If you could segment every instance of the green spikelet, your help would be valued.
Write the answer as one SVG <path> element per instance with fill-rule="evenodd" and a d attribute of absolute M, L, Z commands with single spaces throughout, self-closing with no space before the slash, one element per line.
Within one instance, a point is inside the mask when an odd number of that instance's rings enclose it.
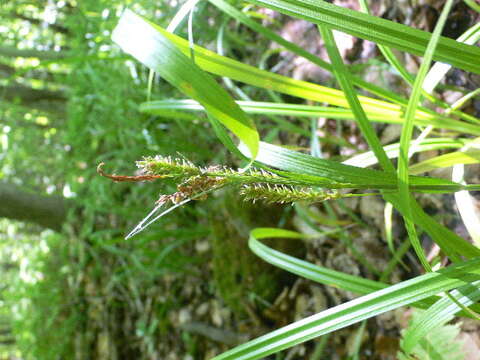
<path fill-rule="evenodd" d="M 291 203 L 301 201 L 309 202 L 311 203 L 320 202 L 341 197 L 342 195 L 338 193 L 330 193 L 322 191 L 319 191 L 308 188 L 300 188 L 284 185 L 275 185 L 271 186 L 267 184 L 255 184 L 251 185 L 244 185 L 239 194 L 244 197 L 245 200 L 250 200 L 254 202 L 257 200 L 261 200 L 270 203 Z"/>
<path fill-rule="evenodd" d="M 225 184 L 257 184 L 261 183 L 273 185 L 308 186 L 309 184 L 304 181 L 300 181 L 278 175 L 262 169 L 250 169 L 244 172 L 232 169 L 228 167 L 215 165 L 204 168 L 195 165 L 187 160 L 161 156 L 159 155 L 153 157 L 146 157 L 142 160 L 136 162 L 137 167 L 141 169 L 142 173 L 146 175 L 161 176 L 181 181 L 185 181 L 190 178 L 197 176 L 209 177 L 218 179 L 223 177 Z"/>
<path fill-rule="evenodd" d="M 154 157 L 146 157 L 142 160 L 136 162 L 137 167 L 142 170 L 143 173 L 153 175 L 166 175 L 172 178 L 178 178 L 183 179 L 199 175 L 203 172 L 201 168 L 186 160 L 182 159 L 176 159 L 169 157 L 165 157 L 158 155 Z"/>
<path fill-rule="evenodd" d="M 245 172 L 236 171 L 230 168 L 223 167 L 221 168 L 216 167 L 216 168 L 210 167 L 212 168 L 207 168 L 204 174 L 208 176 L 214 176 L 226 178 L 226 181 L 232 184 L 257 184 L 261 183 L 273 185 L 289 185 L 293 186 L 298 185 L 305 185 L 304 183 L 288 178 L 279 176 L 266 170 L 253 168 Z"/>

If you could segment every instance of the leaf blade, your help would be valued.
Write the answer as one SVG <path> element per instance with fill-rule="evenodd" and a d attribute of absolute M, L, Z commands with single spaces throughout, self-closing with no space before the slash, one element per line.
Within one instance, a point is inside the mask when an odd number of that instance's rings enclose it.
<path fill-rule="evenodd" d="M 312 339 L 372 317 L 393 309 L 425 299 L 442 291 L 446 291 L 460 286 L 467 282 L 475 281 L 480 279 L 480 259 L 477 259 L 457 264 L 436 272 L 430 273 L 405 281 L 334 307 L 322 312 L 291 324 L 239 346 L 214 358 L 214 360 L 256 360 Z"/>
<path fill-rule="evenodd" d="M 199 102 L 212 117 L 216 119 L 232 132 L 242 141 L 246 144 L 250 152 L 249 157 L 255 158 L 258 150 L 259 135 L 252 120 L 242 111 L 225 90 L 216 83 L 214 79 L 179 50 L 175 44 L 170 41 L 166 31 L 158 27 L 127 9 L 120 19 L 112 35 L 113 40 L 126 52 L 130 54 L 145 65 L 159 74 L 170 83 L 189 96 Z"/>
<path fill-rule="evenodd" d="M 347 33 L 354 36 L 414 54 L 422 56 L 426 49 L 430 36 L 428 32 L 411 28 L 402 24 L 365 14 L 346 8 L 331 4 L 326 1 L 302 0 L 248 0 L 248 2 L 261 6 L 320 25 L 325 25 L 333 29 Z M 480 74 L 480 64 L 478 60 L 480 56 L 480 49 L 476 47 L 459 43 L 449 38 L 441 37 L 438 46 L 438 52 L 434 55 L 434 60 L 451 64 L 458 68 Z"/>

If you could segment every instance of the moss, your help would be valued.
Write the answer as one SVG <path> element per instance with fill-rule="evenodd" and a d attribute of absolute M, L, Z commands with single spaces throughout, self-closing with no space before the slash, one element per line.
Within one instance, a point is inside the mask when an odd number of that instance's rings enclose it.
<path fill-rule="evenodd" d="M 289 274 L 282 271 L 265 262 L 254 254 L 248 247 L 248 239 L 249 231 L 256 227 L 278 226 L 285 211 L 285 207 L 273 205 L 259 205 L 258 203 L 253 206 L 248 202 L 241 200 L 231 191 L 220 195 L 222 199 L 218 201 L 217 211 L 210 219 L 212 234 L 213 262 L 213 272 L 215 285 L 218 293 L 235 314 L 241 317 L 245 315 L 247 306 L 259 308 L 274 300 L 284 286 L 291 281 Z M 285 248 L 285 244 L 277 243 L 276 247 Z"/>

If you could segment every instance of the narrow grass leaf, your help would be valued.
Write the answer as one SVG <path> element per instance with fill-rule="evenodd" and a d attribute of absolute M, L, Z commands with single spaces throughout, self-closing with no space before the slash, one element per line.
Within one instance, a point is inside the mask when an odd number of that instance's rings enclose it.
<path fill-rule="evenodd" d="M 413 85 L 414 81 L 414 78 L 401 63 L 397 57 L 389 47 L 380 44 L 376 44 L 382 54 L 392 66 L 408 84 Z M 440 104 L 445 107 L 444 103 L 430 94 L 432 91 L 423 91 L 422 95 L 423 94 L 430 102 Z M 360 0 L 359 3 L 362 12 L 370 15 L 368 4 L 366 0 Z"/>
<path fill-rule="evenodd" d="M 244 12 L 238 10 L 224 0 L 208 0 L 214 5 L 237 21 L 247 26 L 256 32 L 275 42 L 293 53 L 306 59 L 312 63 L 328 71 L 332 71 L 332 66 L 315 55 L 307 51 L 296 44 L 289 41 L 283 38 L 276 33 L 263 26 L 247 16 Z M 357 76 L 351 75 L 351 79 L 354 84 L 380 97 L 397 104 L 403 105 L 407 105 L 408 101 L 394 92 L 376 85 L 368 82 Z M 413 78 L 407 71 L 388 47 L 379 45 L 380 49 L 392 64 L 407 81 L 413 83 Z M 456 41 L 472 45 L 474 40 L 470 34 L 475 29 L 471 28 Z M 428 99 L 441 107 L 448 108 L 447 104 L 440 100 L 435 98 L 426 92 L 423 93 Z M 456 115 L 467 120 L 471 120 L 476 119 L 464 113 L 456 111 Z M 422 108 L 422 110 L 434 115 L 431 109 Z M 432 72 L 437 67 L 433 66 Z M 362 0 L 361 5 L 366 2 Z M 448 67 L 448 64 L 443 64 Z"/>
<path fill-rule="evenodd" d="M 340 329 L 386 312 L 427 298 L 440 292 L 450 290 L 480 279 L 480 259 L 476 259 L 464 262 L 399 283 L 329 309 L 291 324 L 239 346 L 214 358 L 216 360 L 250 360 L 259 359 L 323 335 Z"/>
<path fill-rule="evenodd" d="M 400 141 L 400 146 L 398 166 L 399 194 L 400 198 L 404 203 L 404 211 L 402 214 L 404 218 L 406 227 L 411 243 L 425 270 L 431 271 L 431 267 L 424 253 L 415 229 L 414 220 L 412 216 L 411 203 L 416 201 L 410 196 L 409 187 L 409 169 L 408 171 L 409 161 L 410 141 L 412 136 L 414 124 L 414 118 L 421 96 L 423 83 L 428 71 L 444 25 L 447 19 L 447 16 L 453 4 L 453 0 L 447 0 L 427 47 L 422 64 L 416 77 L 409 103 L 406 110 L 405 119 L 402 129 Z"/>
<path fill-rule="evenodd" d="M 236 135 L 240 140 L 246 144 L 250 152 L 249 157 L 255 158 L 258 149 L 259 135 L 252 120 L 238 106 L 224 89 L 218 85 L 214 79 L 200 68 L 189 58 L 180 51 L 169 39 L 169 33 L 130 11 L 126 9 L 112 35 L 114 41 L 126 52 L 130 54 L 145 65 L 156 72 L 181 91 L 199 102 L 211 116 L 217 120 Z"/>
<path fill-rule="evenodd" d="M 235 101 L 247 114 L 271 115 L 292 116 L 299 118 L 303 118 L 322 117 L 343 120 L 357 121 L 356 117 L 350 109 L 322 106 L 268 102 L 246 101 Z M 139 109 L 142 112 L 164 116 L 168 116 L 170 111 L 176 110 L 195 111 L 205 111 L 203 107 L 196 101 L 189 99 L 168 99 L 164 100 L 158 100 L 141 103 Z M 456 132 L 476 135 L 480 135 L 480 126 L 467 123 L 446 117 L 437 117 L 418 116 L 418 112 L 415 121 L 415 125 L 422 126 L 433 126 L 434 128 L 451 130 Z M 380 113 L 368 111 L 368 119 L 373 122 L 377 122 L 395 124 L 402 124 L 404 119 L 398 116 L 398 114 Z"/>
<path fill-rule="evenodd" d="M 406 82 L 412 84 L 414 80 L 412 76 L 401 63 L 389 47 L 377 43 L 377 47 L 385 58 L 400 75 Z M 366 14 L 371 15 L 368 4 L 366 0 L 359 0 L 360 10 Z"/>
<path fill-rule="evenodd" d="M 388 287 L 388 285 L 371 280 L 343 273 L 326 268 L 317 266 L 308 262 L 287 255 L 273 249 L 261 243 L 259 240 L 269 238 L 297 238 L 295 239 L 309 238 L 309 236 L 297 232 L 274 228 L 256 228 L 250 232 L 249 245 L 250 249 L 257 255 L 271 264 L 302 277 L 327 285 L 339 288 L 359 294 L 366 294 Z"/>
<path fill-rule="evenodd" d="M 467 191 L 459 191 L 454 194 L 456 205 L 461 218 L 466 228 L 468 233 L 477 247 L 480 247 L 480 217 L 476 199 Z M 454 164 L 452 171 L 452 180 L 457 180 L 462 183 L 464 183 L 465 167 L 461 162 Z M 465 152 L 478 151 L 478 142 L 473 142 L 464 147 Z M 474 149 L 476 145 L 477 149 Z"/>
<path fill-rule="evenodd" d="M 433 305 L 414 320 L 409 326 L 403 335 L 402 344 L 402 348 L 406 353 L 410 353 L 418 342 L 430 332 L 436 328 L 442 326 L 454 318 L 456 314 L 460 312 L 462 308 L 448 297 L 444 297 L 439 300 Z M 451 292 L 451 296 L 462 305 L 466 307 L 476 303 L 480 298 L 480 282 L 477 281 L 470 284 L 464 285 Z"/>
<path fill-rule="evenodd" d="M 409 27 L 395 22 L 365 14 L 346 8 L 331 4 L 326 1 L 304 0 L 248 0 L 248 2 L 274 10 L 284 14 L 288 15 L 320 25 L 325 25 L 333 29 L 341 31 L 357 37 L 420 56 L 424 54 L 431 36 L 430 33 Z M 438 48 L 433 59 L 450 64 L 458 68 L 480 74 L 480 64 L 478 60 L 480 56 L 480 48 L 460 43 L 448 38 L 440 37 Z"/>
<path fill-rule="evenodd" d="M 459 151 L 437 156 L 423 161 L 419 163 L 413 165 L 409 167 L 409 174 L 420 174 L 437 169 L 442 168 L 449 167 L 460 164 L 475 164 L 480 162 L 480 150 L 476 149 L 471 149 L 464 151 Z"/>
<path fill-rule="evenodd" d="M 293 53 L 306 59 L 312 63 L 328 71 L 332 71 L 332 66 L 328 63 L 317 56 L 307 51 L 298 45 L 283 38 L 273 31 L 263 26 L 250 18 L 243 12 L 238 10 L 224 0 L 208 0 L 214 5 L 237 21 L 249 27 L 256 32 L 277 43 Z M 395 93 L 365 81 L 358 77 L 351 77 L 355 84 L 369 91 L 370 92 L 393 102 L 406 104 L 406 100 Z"/>
<path fill-rule="evenodd" d="M 477 88 L 456 101 L 455 101 L 447 111 L 447 113 L 450 111 L 454 111 L 460 108 L 465 105 L 468 101 L 480 95 L 480 88 Z M 475 123 L 477 123 L 476 120 Z"/>
<path fill-rule="evenodd" d="M 426 77 L 423 85 L 423 89 L 428 93 L 432 93 L 435 88 L 441 80 L 447 73 L 450 69 L 451 65 L 439 62 L 432 66 Z M 469 29 L 456 40 L 469 45 L 474 45 L 480 38 L 480 22 Z"/>
<path fill-rule="evenodd" d="M 349 74 L 344 64 L 333 37 L 332 31 L 324 25 L 318 25 L 319 29 L 325 44 L 326 49 L 332 64 L 334 73 L 343 91 L 353 113 L 357 119 L 359 125 L 363 135 L 384 170 L 394 172 L 394 167 L 387 156 L 378 138 L 361 105 L 349 76 Z"/>
<path fill-rule="evenodd" d="M 205 70 L 214 74 L 225 77 L 251 85 L 270 90 L 306 99 L 339 106 L 349 106 L 341 91 L 304 81 L 297 80 L 263 70 L 254 67 L 217 54 L 197 45 L 194 47 L 196 64 Z M 365 111 L 374 114 L 402 119 L 404 110 L 402 106 L 379 100 L 363 96 L 358 96 Z M 181 50 L 184 54 L 189 55 L 190 51 L 188 41 L 171 33 L 164 33 L 165 36 Z M 421 119 L 444 121 L 449 118 L 437 114 L 431 110 L 422 107 L 422 110 L 417 112 L 417 117 Z M 478 131 L 478 127 L 471 126 L 472 131 Z M 460 127 L 462 122 L 458 121 Z"/>
<path fill-rule="evenodd" d="M 381 171 L 356 167 L 347 165 L 330 160 L 313 157 L 309 155 L 290 150 L 274 145 L 263 142 L 260 142 L 259 152 L 256 160 L 260 163 L 284 171 L 282 175 L 295 179 L 296 178 L 308 181 L 313 185 L 335 188 L 391 189 L 397 186 L 395 173 Z M 464 187 L 448 180 L 424 177 L 412 177 L 411 180 L 412 189 L 420 191 L 457 191 Z"/>
<path fill-rule="evenodd" d="M 319 159 L 274 145 L 262 142 L 260 142 L 260 146 L 257 161 L 261 164 L 284 171 L 285 176 L 299 177 L 303 178 L 305 176 L 308 181 L 317 182 L 318 186 L 324 186 L 328 181 L 341 183 L 341 179 L 352 180 L 344 170 L 351 173 L 351 169 L 338 167 L 338 163 L 330 164 L 330 162 L 324 159 Z M 413 203 L 412 206 L 413 217 L 418 225 L 422 227 L 442 249 L 447 254 L 457 261 L 462 256 L 469 258 L 480 256 L 480 250 L 428 216 L 417 203 Z M 397 195 L 385 192 L 384 196 L 387 201 L 394 203 L 396 208 L 401 212 L 403 211 L 403 205 Z M 374 173 L 362 174 L 367 177 L 364 181 L 374 181 L 369 176 L 374 174 L 382 177 L 382 182 L 387 177 L 397 175 L 389 173 L 376 171 Z M 334 165 L 333 170 L 330 165 Z"/>
<path fill-rule="evenodd" d="M 427 138 L 418 143 L 415 149 L 415 153 L 434 150 L 449 149 L 458 149 L 464 146 L 468 141 L 467 139 L 459 138 L 455 139 L 451 138 Z M 354 156 L 345 161 L 341 162 L 344 164 L 360 167 L 368 167 L 377 164 L 378 162 L 371 150 Z M 398 157 L 400 143 L 397 143 L 384 146 L 384 149 L 390 159 Z M 423 172 L 420 168 L 420 164 L 430 161 L 429 159 L 417 164 L 410 166 L 410 174 L 419 174 Z M 443 156 L 445 155 L 440 155 L 440 156 L 432 158 L 432 160 Z M 413 170 L 418 166 L 419 166 L 418 172 Z M 439 163 L 438 167 L 442 167 Z M 432 169 L 428 169 L 427 171 Z"/>
<path fill-rule="evenodd" d="M 170 22 L 166 30 L 169 32 L 173 33 L 186 21 L 187 17 L 195 7 L 197 3 L 200 0 L 187 0 L 180 8 Z"/>
<path fill-rule="evenodd" d="M 473 0 L 464 0 L 464 1 L 469 7 L 475 11 L 480 13 L 480 5 Z"/>
<path fill-rule="evenodd" d="M 277 267 L 302 277 L 324 285 L 336 287 L 348 291 L 363 295 L 382 289 L 388 288 L 390 285 L 385 283 L 364 278 L 340 272 L 324 267 L 319 266 L 283 253 L 265 245 L 259 240 L 270 238 L 310 239 L 315 235 L 308 235 L 292 231 L 276 228 L 256 228 L 250 232 L 249 243 L 249 247 L 254 253 L 265 261 Z M 426 309 L 442 298 L 434 296 L 411 305 L 422 309 Z M 475 310 L 480 309 L 480 305 L 475 305 Z M 463 316 L 471 316 L 464 313 Z"/>
<path fill-rule="evenodd" d="M 424 224 L 424 228 L 432 237 L 435 242 L 441 247 L 443 251 L 455 261 L 461 260 L 457 254 L 462 254 L 466 256 L 473 256 L 478 250 L 470 244 L 451 232 L 447 235 L 440 234 L 438 226 L 443 227 L 427 216 L 419 206 L 415 206 L 415 222 Z M 330 31 L 324 26 L 319 26 L 327 47 L 327 50 L 334 66 L 337 77 L 351 105 L 357 103 L 356 99 L 356 95 L 352 88 L 350 79 L 337 49 Z M 380 164 L 387 172 L 391 171 L 393 166 L 388 159 L 386 160 L 382 153 L 384 151 L 370 125 L 360 104 L 353 106 L 352 110 L 360 122 L 364 123 L 362 130 L 380 163 Z M 384 192 L 383 194 L 386 201 L 390 202 L 405 216 L 409 217 L 411 211 L 410 202 L 416 204 L 414 200 L 410 194 L 402 195 Z M 369 136 L 366 136 L 365 131 L 367 131 Z M 405 196 L 409 197 L 405 202 Z M 461 246 L 462 250 L 458 250 Z"/>
<path fill-rule="evenodd" d="M 312 63 L 328 71 L 332 71 L 332 66 L 315 55 L 307 51 L 296 44 L 289 41 L 283 38 L 277 34 L 248 17 L 245 13 L 238 10 L 224 0 L 209 0 L 209 1 L 234 19 L 249 27 L 256 32 L 277 43 L 293 53 L 306 59 Z M 389 90 L 368 82 L 356 76 L 351 76 L 351 79 L 354 84 L 378 96 L 394 103 L 407 106 L 408 100 Z M 389 48 L 379 45 L 380 48 L 385 50 L 385 56 L 391 60 L 395 68 L 413 83 L 413 78 L 404 68 L 393 54 Z M 432 101 L 445 108 L 449 107 L 444 102 L 431 96 L 425 92 L 423 93 Z M 476 119 L 461 112 L 456 112 L 460 117 L 469 120 Z M 464 41 L 464 34 L 457 40 L 469 44 L 473 42 Z M 435 116 L 435 113 L 431 110 L 426 108 L 421 109 Z M 469 29 L 466 34 L 471 31 Z"/>

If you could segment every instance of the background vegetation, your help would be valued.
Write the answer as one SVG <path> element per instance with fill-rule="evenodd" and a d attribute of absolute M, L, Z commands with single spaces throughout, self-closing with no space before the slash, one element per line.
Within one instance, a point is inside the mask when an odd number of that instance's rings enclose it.
<path fill-rule="evenodd" d="M 424 273 L 416 258 L 397 212 L 385 219 L 393 217 L 395 225 L 384 227 L 384 202 L 375 197 L 345 199 L 311 206 L 301 202 L 292 205 L 240 202 L 237 189 L 221 189 L 204 201 L 192 202 L 156 222 L 147 230 L 125 242 L 124 237 L 152 208 L 159 195 L 176 192 L 176 181 L 115 183 L 97 174 L 97 164 L 104 162 L 107 173 L 132 174 L 137 160 L 158 154 L 183 159 L 203 167 L 219 164 L 235 168 L 246 165 L 222 146 L 205 116 L 198 112 L 182 112 L 179 104 L 165 108 L 147 100 L 180 99 L 185 96 L 158 76 L 149 92 L 149 70 L 123 51 L 112 41 L 112 32 L 125 6 L 166 29 L 181 5 L 173 2 L 91 0 L 50 2 L 11 0 L 1 8 L 0 86 L 1 102 L 0 234 L 2 283 L 0 290 L 0 356 L 5 358 L 46 359 L 208 359 L 240 343 L 300 319 L 383 287 L 370 279 L 392 284 Z M 189 34 L 185 20 L 175 34 L 187 39 L 193 33 L 195 43 L 251 65 L 294 78 L 335 88 L 335 77 L 271 42 L 267 34 L 230 19 L 221 1 L 199 2 L 193 20 L 195 30 Z M 298 108 L 276 113 L 256 109 L 255 123 L 262 140 L 339 162 L 370 148 L 361 124 L 333 119 L 353 115 L 329 113 L 330 109 Z M 395 358 L 400 345 L 400 331 L 409 322 L 402 310 L 379 317 L 272 356 L 276 359 L 314 358 Z M 418 173 L 461 163 L 478 163 L 479 156 L 475 149 L 446 159 L 440 156 L 452 149 L 460 149 L 478 136 L 479 99 L 472 95 L 451 119 L 425 117 L 419 125 L 432 126 L 417 145 L 430 152 L 414 156 Z M 354 75 L 406 99 L 411 91 L 398 73 L 370 43 L 347 38 L 337 44 L 347 44 L 340 55 Z M 356 288 L 337 285 L 340 289 L 308 282 L 269 265 L 247 248 L 250 235 L 250 246 L 262 238 L 278 251 L 366 280 Z M 321 58 L 329 60 L 315 26 L 271 11 L 246 5 L 244 13 Z M 414 1 L 408 6 L 382 1 L 372 8 L 375 13 L 432 32 L 443 7 L 428 1 Z M 237 99 L 308 105 L 319 100 L 257 87 L 255 83 L 240 84 L 224 78 L 222 85 Z M 455 69 L 449 72 L 439 89 L 434 114 L 478 88 L 478 75 Z M 420 205 L 447 227 L 476 240 L 454 209 L 453 194 L 426 195 L 419 198 Z M 474 2 L 455 1 L 442 34 L 456 38 L 479 21 Z M 399 142 L 401 129 L 394 113 L 366 112 L 380 123 L 375 128 L 384 145 Z M 443 352 L 466 358 L 469 349 L 460 349 L 459 326 L 439 329 L 436 338 L 452 344 Z M 425 233 L 419 236 L 432 264 L 447 262 Z M 405 54 L 406 74 L 418 72 L 419 58 Z M 258 226 L 296 230 L 291 233 L 249 233 Z M 355 166 L 375 165 L 375 157 L 368 156 L 351 160 Z M 255 252 L 264 259 L 276 258 L 258 243 Z M 357 1 L 337 3 L 358 9 Z M 473 334 L 477 327 L 465 320 Z M 445 176 L 440 169 L 430 175 Z M 468 182 L 480 183 L 474 175 Z"/>

